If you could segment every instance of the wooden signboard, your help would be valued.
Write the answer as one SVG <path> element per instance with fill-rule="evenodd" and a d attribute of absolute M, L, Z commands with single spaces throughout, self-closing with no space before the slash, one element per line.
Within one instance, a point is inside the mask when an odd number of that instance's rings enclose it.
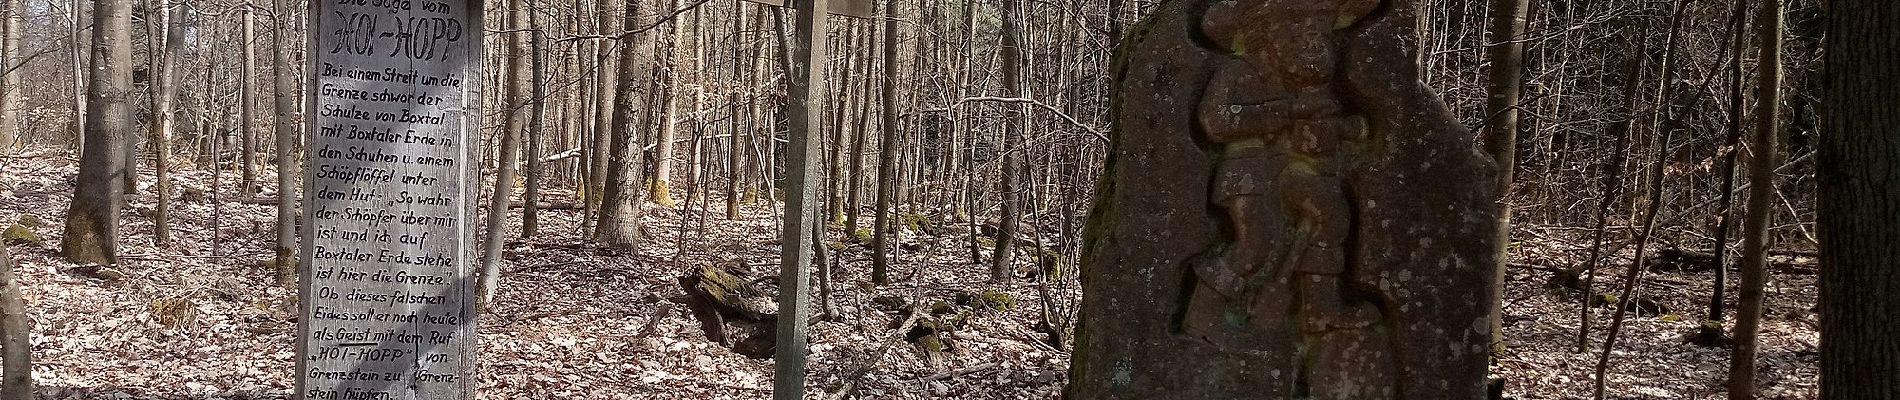
<path fill-rule="evenodd" d="M 872 0 L 828 0 L 827 7 L 828 14 L 850 17 L 870 19 L 875 17 Z M 787 7 L 786 0 L 743 0 L 750 2 L 772 6 Z M 795 9 L 801 4 L 809 3 L 809 0 L 804 0 L 793 3 L 791 7 Z"/>
<path fill-rule="evenodd" d="M 480 0 L 315 0 L 311 1 L 306 128 L 302 246 L 296 397 L 309 399 L 472 399 L 475 338 L 473 202 L 476 196 L 482 28 Z"/>

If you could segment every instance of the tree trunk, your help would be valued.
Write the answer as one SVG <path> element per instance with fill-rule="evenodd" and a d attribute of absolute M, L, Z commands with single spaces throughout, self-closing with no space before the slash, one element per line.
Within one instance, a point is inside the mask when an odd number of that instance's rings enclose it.
<path fill-rule="evenodd" d="M 610 146 L 606 183 L 596 239 L 606 247 L 627 251 L 637 251 L 641 234 L 640 213 L 642 152 L 639 144 L 641 123 L 638 119 L 640 110 L 635 103 L 644 100 L 642 79 L 648 78 L 646 63 L 651 61 L 651 38 L 636 34 L 619 47 L 617 90 L 619 100 L 613 108 L 612 140 Z M 623 28 L 630 31 L 639 28 L 640 10 L 638 1 L 628 1 L 622 17 Z"/>
<path fill-rule="evenodd" d="M 24 0 L 0 0 L 0 154 L 10 150 L 19 143 L 20 112 L 23 106 L 21 79 L 25 53 L 22 45 L 23 15 L 25 11 Z"/>
<path fill-rule="evenodd" d="M 169 181 L 169 171 L 171 167 L 172 145 L 176 124 L 177 64 L 185 30 L 177 25 L 182 24 L 183 6 L 172 11 L 170 1 L 158 0 L 155 9 L 150 11 L 156 17 L 149 22 L 148 32 L 154 32 L 151 40 L 159 42 L 159 52 L 152 57 L 152 68 L 155 78 L 150 90 L 153 101 L 154 117 L 149 130 L 154 149 L 155 190 L 156 204 L 154 212 L 154 241 L 161 247 L 170 244 L 170 215 L 172 186 Z"/>
<path fill-rule="evenodd" d="M 545 120 L 547 91 L 546 68 L 544 61 L 544 48 L 541 35 L 543 29 L 538 12 L 526 11 L 528 32 L 516 34 L 528 36 L 529 48 L 526 56 L 530 58 L 530 74 L 524 84 L 531 87 L 531 101 L 524 153 L 527 157 L 523 203 L 521 237 L 532 238 L 539 229 L 539 210 L 537 206 L 544 176 L 543 145 L 546 138 Z"/>
<path fill-rule="evenodd" d="M 122 183 L 125 161 L 124 142 L 131 134 L 132 121 L 130 104 L 132 63 L 130 32 L 131 0 L 96 0 L 93 13 L 91 66 L 95 66 L 86 94 L 87 118 L 84 123 L 85 141 L 73 197 L 68 210 L 62 249 L 66 260 L 78 264 L 117 264 L 118 215 L 123 203 Z"/>
<path fill-rule="evenodd" d="M 867 120 L 871 109 L 870 82 L 859 85 L 857 98 L 858 110 L 851 141 L 850 160 L 848 168 L 848 182 L 846 186 L 845 226 L 847 235 L 856 235 L 860 225 L 858 217 L 861 210 L 861 200 L 863 177 L 864 154 L 867 137 Z M 863 76 L 868 75 L 871 62 L 867 57 L 860 57 L 864 60 L 857 65 L 854 75 Z M 861 48 L 869 48 L 876 34 L 872 32 L 861 37 Z M 872 24 L 871 29 L 876 30 L 876 25 Z"/>
<path fill-rule="evenodd" d="M 1734 178 L 1742 128 L 1744 102 L 1742 80 L 1742 53 L 1747 44 L 1744 27 L 1747 2 L 1735 2 L 1729 26 L 1732 33 L 1729 38 L 1731 55 L 1728 61 L 1729 77 L 1729 87 L 1727 107 L 1728 119 L 1726 140 L 1720 152 L 1721 163 L 1717 170 L 1720 175 L 1719 198 L 1716 214 L 1719 222 L 1713 235 L 1714 239 L 1713 251 L 1715 271 L 1713 288 L 1708 304 L 1707 320 L 1716 324 L 1716 328 L 1711 330 L 1714 334 L 1719 334 L 1719 326 L 1724 319 L 1724 306 L 1728 267 L 1725 260 L 1729 233 L 1732 225 L 1731 208 L 1734 191 Z"/>
<path fill-rule="evenodd" d="M 673 63 L 675 52 L 683 30 L 679 28 L 679 20 L 668 22 L 666 37 L 668 41 L 665 48 L 661 53 L 661 57 L 669 66 L 664 72 L 663 80 L 659 86 L 664 98 L 658 137 L 655 144 L 653 176 L 648 187 L 650 198 L 657 204 L 670 208 L 677 203 L 671 195 L 671 177 L 675 162 L 675 142 L 679 115 L 678 108 L 680 89 L 679 68 Z M 680 7 L 679 0 L 670 0 L 666 12 L 670 14 Z"/>
<path fill-rule="evenodd" d="M 856 24 L 849 24 L 845 29 L 843 40 L 837 44 L 845 60 L 833 74 L 837 82 L 833 95 L 835 99 L 831 110 L 832 122 L 828 127 L 829 141 L 831 145 L 827 158 L 828 173 L 825 220 L 840 223 L 844 221 L 843 194 L 845 174 L 843 154 L 845 149 L 844 122 L 849 98 L 847 94 L 851 86 L 852 66 L 863 63 L 865 57 L 859 56 L 852 46 L 859 30 Z"/>
<path fill-rule="evenodd" d="M 524 72 L 530 68 L 528 58 L 532 57 L 525 40 L 527 0 L 515 0 L 504 2 L 503 25 L 516 32 L 505 33 L 503 60 L 508 63 L 502 70 L 500 82 L 503 86 L 504 124 L 497 150 L 496 177 L 484 223 L 485 228 L 478 293 L 477 310 L 486 310 L 497 288 L 500 269 L 501 249 L 504 239 L 509 199 L 513 190 L 521 139 L 527 120 L 526 98 L 522 92 L 532 82 L 525 82 Z"/>
<path fill-rule="evenodd" d="M 891 216 L 898 172 L 895 164 L 898 136 L 896 100 L 897 73 L 896 50 L 898 38 L 895 14 L 896 0 L 884 2 L 884 39 L 882 45 L 883 73 L 884 77 L 881 87 L 881 131 L 877 189 L 875 198 L 872 240 L 873 254 L 872 279 L 874 283 L 881 284 L 889 283 L 888 272 L 890 260 L 888 244 L 891 228 Z"/>
<path fill-rule="evenodd" d="M 1006 283 L 1013 278 L 1012 263 L 1013 244 L 1019 228 L 1019 185 L 1022 157 L 1015 152 L 1020 143 L 1023 132 L 1024 104 L 1011 102 L 1003 105 L 1006 111 L 1003 135 L 1001 174 L 1001 192 L 1002 198 L 999 227 L 992 256 L 991 275 L 992 280 Z M 1021 0 L 1002 0 L 1001 60 L 1002 65 L 1002 92 L 1005 97 L 1022 97 L 1023 93 L 1021 81 L 1023 52 L 1021 45 Z"/>
<path fill-rule="evenodd" d="M 1484 150 L 1497 164 L 1497 203 L 1502 206 L 1497 209 L 1497 265 L 1492 265 L 1492 282 L 1505 282 L 1505 266 L 1511 259 L 1511 180 L 1518 164 L 1518 94 L 1524 83 L 1524 42 L 1518 42 L 1518 34 L 1524 33 L 1524 14 L 1530 7 L 1530 0 L 1492 0 L 1492 20 L 1488 29 L 1492 34 L 1486 57 L 1492 65 L 1484 110 Z M 1505 284 L 1494 284 L 1492 295 L 1492 356 L 1505 352 L 1505 327 L 1502 322 L 1505 315 Z"/>
<path fill-rule="evenodd" d="M 1489 299 L 1491 304 L 1490 331 L 1494 356 L 1506 349 L 1506 341 L 1502 331 L 1502 312 L 1506 264 L 1508 264 L 1511 233 L 1512 207 L 1511 189 L 1516 163 L 1517 129 L 1523 65 L 1523 43 L 1516 40 L 1525 29 L 1528 0 L 1492 0 L 1490 6 L 1488 57 L 1490 67 L 1485 110 L 1484 139 L 1486 150 L 1498 167 L 1497 182 L 1499 201 L 1497 264 L 1493 266 L 1495 284 Z"/>
<path fill-rule="evenodd" d="M 4 369 L 4 376 L 0 376 L 0 400 L 29 400 L 34 397 L 31 379 L 31 349 L 29 321 L 22 295 L 21 286 L 14 272 L 10 254 L 5 244 L 0 244 L 0 354 L 0 369 Z"/>
<path fill-rule="evenodd" d="M 608 155 L 611 151 L 612 139 L 622 134 L 626 128 L 615 124 L 616 98 L 618 94 L 615 43 L 625 44 L 628 39 L 624 38 L 616 42 L 600 42 L 595 45 L 597 60 L 594 77 L 596 85 L 595 114 L 592 145 L 588 148 L 592 153 L 588 185 L 584 193 L 583 224 L 593 227 L 592 234 L 598 239 L 601 228 L 595 223 L 600 215 L 607 184 L 609 164 Z M 617 17 L 625 12 L 626 3 L 614 0 L 597 0 L 596 32 L 604 34 L 614 31 L 613 26 L 620 22 Z"/>
<path fill-rule="evenodd" d="M 243 50 L 240 74 L 237 78 L 240 82 L 239 100 L 240 104 L 241 151 L 240 158 L 242 173 L 239 190 L 239 198 L 254 198 L 258 189 L 256 156 L 259 151 L 259 147 L 256 123 L 257 115 L 255 94 L 257 90 L 254 84 L 256 74 L 256 51 L 257 43 L 255 37 L 255 8 L 247 4 L 243 10 L 241 41 L 239 45 Z"/>
<path fill-rule="evenodd" d="M 90 93 L 86 86 L 90 84 L 89 72 L 90 68 L 91 46 L 94 42 L 91 33 L 94 29 L 86 29 L 81 26 L 94 20 L 89 16 L 88 7 L 93 2 L 81 0 L 72 0 L 70 4 L 72 12 L 70 23 L 72 74 L 72 84 L 75 95 L 73 102 L 73 132 L 75 139 L 75 148 L 83 154 L 88 133 L 83 128 L 88 121 Z"/>
<path fill-rule="evenodd" d="M 1829 4 L 1825 83 L 1827 135 L 1819 145 L 1819 215 L 1821 264 L 1826 266 L 1821 278 L 1821 398 L 1827 400 L 1900 399 L 1900 347 L 1900 319 L 1893 318 L 1893 311 L 1900 308 L 1900 246 L 1900 196 L 1891 185 L 1900 181 L 1900 137 L 1893 132 L 1900 123 L 1900 87 L 1890 82 L 1872 83 L 1870 77 L 1900 77 L 1900 65 L 1893 61 L 1900 52 L 1900 33 L 1891 23 L 1900 19 L 1900 3 L 1887 0 L 1836 0 Z"/>
<path fill-rule="evenodd" d="M 273 25 L 273 75 L 275 79 L 274 104 L 276 115 L 275 130 L 278 203 L 276 209 L 276 237 L 274 251 L 275 278 L 279 285 L 290 286 L 295 284 L 298 264 L 294 251 L 298 245 L 295 213 L 297 201 L 295 153 L 293 149 L 300 132 L 292 118 L 296 102 L 292 96 L 298 81 L 289 66 L 289 50 L 294 45 L 288 31 L 290 22 L 288 18 L 290 9 L 285 0 L 273 0 L 273 11 L 278 17 Z"/>
<path fill-rule="evenodd" d="M 1779 116 L 1782 55 L 1782 27 L 1781 6 L 1779 0 L 1763 0 L 1756 22 L 1759 57 L 1755 108 L 1756 126 L 1750 145 L 1753 156 L 1750 163 L 1750 190 L 1744 220 L 1737 319 L 1733 334 L 1735 338 L 1728 378 L 1728 397 L 1733 400 L 1755 399 L 1756 358 L 1759 351 L 1758 335 L 1762 312 L 1768 251 L 1771 247 L 1768 225 L 1774 200 L 1774 169 L 1779 164 L 1776 144 L 1781 124 Z"/>

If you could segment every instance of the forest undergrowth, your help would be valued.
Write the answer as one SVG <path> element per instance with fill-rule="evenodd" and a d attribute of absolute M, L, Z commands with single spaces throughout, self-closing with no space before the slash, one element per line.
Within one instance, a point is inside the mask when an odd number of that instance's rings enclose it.
<path fill-rule="evenodd" d="M 272 285 L 268 265 L 273 219 L 269 184 L 257 199 L 236 199 L 238 176 L 227 171 L 214 189 L 211 174 L 192 167 L 174 175 L 179 191 L 172 245 L 153 245 L 150 195 L 127 196 L 120 266 L 68 265 L 57 256 L 60 230 L 76 170 L 74 158 L 64 154 L 31 154 L 0 159 L 0 226 L 19 225 L 34 236 L 10 240 L 31 319 L 35 382 L 46 399 L 277 399 L 291 396 L 296 291 Z M 480 320 L 476 392 L 481 399 L 752 399 L 769 397 L 771 360 L 746 358 L 709 339 L 680 299 L 679 276 L 710 264 L 760 277 L 777 273 L 777 215 L 765 201 L 744 207 L 738 220 L 726 220 L 720 200 L 681 203 L 671 207 L 646 204 L 644 248 L 636 255 L 604 251 L 582 239 L 578 210 L 544 209 L 542 231 L 531 239 L 518 239 L 519 213 L 511 213 L 498 301 Z M 836 263 L 835 317 L 813 323 L 808 390 L 828 394 L 863 369 L 856 393 L 861 398 L 1045 399 L 1059 397 L 1069 362 L 1066 343 L 1053 343 L 1039 327 L 1045 303 L 1070 312 L 1081 294 L 1072 277 L 1050 285 L 1047 303 L 1028 272 L 1005 292 L 1012 306 L 974 310 L 946 335 L 945 353 L 932 354 L 920 345 L 889 339 L 903 316 L 881 305 L 895 298 L 923 308 L 1001 287 L 988 282 L 987 265 L 971 261 L 966 234 L 939 219 L 935 228 L 899 233 L 892 285 L 870 285 L 868 247 L 833 226 L 827 235 L 828 260 Z M 1506 396 L 1521 399 L 1585 398 L 1611 309 L 1595 306 L 1591 352 L 1574 353 L 1580 314 L 1576 291 L 1548 286 L 1554 271 L 1583 263 L 1589 252 L 1586 231 L 1521 225 L 1506 286 L 1505 330 L 1511 345 L 1492 370 L 1508 382 Z M 1729 351 L 1686 342 L 1701 320 L 1713 272 L 1659 268 L 1646 275 L 1638 297 L 1655 303 L 1630 317 L 1609 365 L 1609 394 L 1618 399 L 1720 399 Z M 1816 277 L 1811 269 L 1772 268 L 1762 335 L 1761 390 L 1766 399 L 1804 399 L 1817 397 Z M 1625 249 L 1596 280 L 1598 292 L 1609 292 L 1632 255 Z M 549 192 L 548 201 L 572 200 L 572 192 Z M 888 341 L 897 346 L 872 363 Z M 1018 256 L 1025 272 L 1032 257 Z"/>

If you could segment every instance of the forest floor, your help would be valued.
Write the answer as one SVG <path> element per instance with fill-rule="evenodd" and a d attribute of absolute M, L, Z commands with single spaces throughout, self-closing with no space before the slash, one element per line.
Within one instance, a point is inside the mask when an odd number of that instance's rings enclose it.
<path fill-rule="evenodd" d="M 45 222 L 32 229 L 41 240 L 11 245 L 31 317 L 35 381 L 45 399 L 280 399 L 291 395 L 295 291 L 271 285 L 268 271 L 274 206 L 236 200 L 238 174 L 226 172 L 213 189 L 211 174 L 196 169 L 174 175 L 184 200 L 176 202 L 172 245 L 154 246 L 150 195 L 131 196 L 122 227 L 122 263 L 107 272 L 66 263 L 57 256 L 60 230 L 76 170 L 69 155 L 45 154 L 0 159 L 0 229 L 24 218 Z M 479 324 L 478 398 L 486 399 L 750 399 L 770 397 L 771 361 L 744 357 L 708 339 L 687 308 L 670 305 L 683 292 L 676 278 L 703 265 L 734 265 L 744 259 L 754 277 L 769 275 L 778 268 L 776 213 L 764 204 L 743 207 L 741 219 L 726 220 L 722 201 L 707 207 L 698 201 L 670 207 L 647 204 L 645 247 L 635 256 L 602 251 L 581 241 L 578 210 L 546 210 L 538 236 L 507 241 L 498 302 Z M 977 315 L 949 334 L 951 353 L 931 358 L 917 346 L 902 341 L 857 383 L 862 398 L 1041 399 L 1059 397 L 1070 355 L 1037 329 L 1045 302 L 1035 284 L 1008 288 L 1016 307 Z M 812 326 L 808 393 L 830 392 L 877 354 L 901 317 L 877 306 L 879 296 L 896 296 L 927 304 L 999 287 L 988 282 L 988 269 L 970 260 L 965 233 L 944 229 L 900 234 L 893 285 L 865 284 L 870 262 L 865 248 L 833 228 L 828 236 L 838 276 L 835 318 Z M 1513 258 L 1532 267 L 1509 270 L 1505 329 L 1512 345 L 1495 370 L 1510 382 L 1506 395 L 1527 400 L 1586 397 L 1598 353 L 1572 354 L 1580 314 L 1574 294 L 1546 287 L 1550 267 L 1566 267 L 1584 258 L 1586 240 L 1534 233 Z M 1682 338 L 1698 325 L 1710 280 L 1707 272 L 1660 272 L 1647 275 L 1644 292 L 1671 312 L 1630 316 L 1609 364 L 1611 398 L 1720 398 L 1729 351 L 1686 343 Z M 1773 274 L 1763 331 L 1761 384 L 1766 398 L 1815 398 L 1818 359 L 1813 274 Z M 1071 311 L 1081 292 L 1068 280 L 1050 287 L 1048 305 Z M 1593 308 L 1597 326 L 1608 326 L 1608 308 Z M 1614 277 L 1598 279 L 1598 290 L 1610 290 Z M 275 175 L 264 170 L 258 181 L 272 183 Z M 268 183 L 258 198 L 272 197 Z"/>

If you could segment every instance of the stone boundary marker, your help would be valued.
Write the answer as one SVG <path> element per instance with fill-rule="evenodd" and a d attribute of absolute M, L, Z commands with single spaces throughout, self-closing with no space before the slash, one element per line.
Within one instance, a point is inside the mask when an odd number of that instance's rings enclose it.
<path fill-rule="evenodd" d="M 475 338 L 474 211 L 478 180 L 477 155 L 482 48 L 482 0 L 317 0 L 310 2 L 306 103 L 306 133 L 299 320 L 295 399 L 463 399 L 472 398 Z"/>

